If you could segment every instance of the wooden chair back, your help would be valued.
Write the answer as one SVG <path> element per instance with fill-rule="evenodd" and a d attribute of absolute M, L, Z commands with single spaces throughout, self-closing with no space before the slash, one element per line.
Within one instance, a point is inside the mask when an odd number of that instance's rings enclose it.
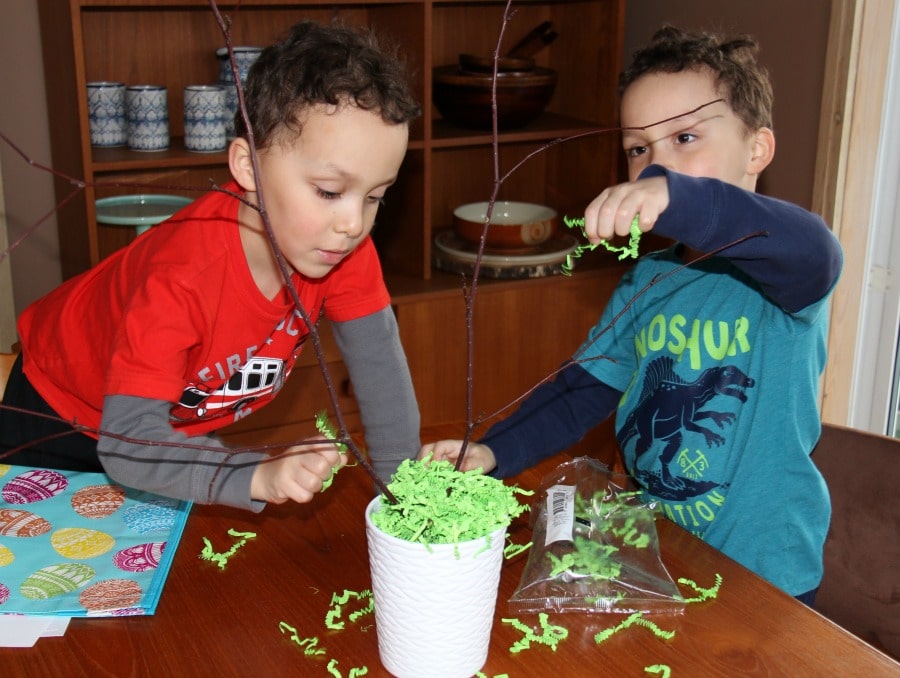
<path fill-rule="evenodd" d="M 824 553 L 824 578 L 815 603 L 818 612 L 895 658 L 900 657 L 900 491 L 900 440 L 844 427 L 826 424 L 812 458 L 827 482 L 832 499 L 832 518 Z"/>

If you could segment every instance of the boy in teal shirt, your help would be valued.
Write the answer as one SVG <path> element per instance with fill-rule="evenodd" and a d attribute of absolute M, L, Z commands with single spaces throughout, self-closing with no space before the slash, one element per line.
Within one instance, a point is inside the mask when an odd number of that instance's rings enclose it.
<path fill-rule="evenodd" d="M 644 256 L 621 280 L 602 316 L 572 360 L 554 380 L 539 386 L 511 417 L 493 426 L 482 440 L 467 449 L 463 466 L 507 477 L 577 442 L 588 430 L 615 412 L 617 437 L 627 471 L 672 520 L 792 595 L 811 604 L 822 575 L 822 550 L 831 515 L 825 482 L 809 457 L 820 435 L 817 385 L 825 364 L 829 296 L 839 276 L 843 258 L 839 244 L 820 217 L 792 204 L 754 193 L 759 175 L 774 157 L 775 141 L 771 126 L 772 87 L 756 59 L 756 44 L 747 37 L 725 41 L 664 26 L 620 78 L 621 120 L 630 181 L 604 190 L 585 210 L 585 232 L 592 242 L 628 234 L 635 214 L 641 227 L 676 241 L 672 247 Z M 441 441 L 421 449 L 455 461 L 461 441 Z"/>

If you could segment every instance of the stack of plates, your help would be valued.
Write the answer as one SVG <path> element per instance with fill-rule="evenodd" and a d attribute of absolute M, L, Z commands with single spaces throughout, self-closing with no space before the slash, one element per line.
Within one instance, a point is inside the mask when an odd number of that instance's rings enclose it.
<path fill-rule="evenodd" d="M 537 246 L 527 253 L 511 253 L 485 250 L 481 260 L 480 275 L 500 279 L 517 279 L 542 277 L 560 273 L 569 255 L 575 252 L 579 243 L 575 236 L 568 233 L 562 233 Z M 436 268 L 450 272 L 472 274 L 477 258 L 477 245 L 464 240 L 450 229 L 439 232 L 434 240 L 433 261 Z"/>

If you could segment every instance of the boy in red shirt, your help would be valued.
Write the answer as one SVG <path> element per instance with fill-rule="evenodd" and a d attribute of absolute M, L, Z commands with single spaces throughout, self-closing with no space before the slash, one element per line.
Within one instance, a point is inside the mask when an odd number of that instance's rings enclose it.
<path fill-rule="evenodd" d="M 237 136 L 227 151 L 232 181 L 221 190 L 208 193 L 129 245 L 25 309 L 17 324 L 23 350 L 4 397 L 4 404 L 51 415 L 87 428 L 75 434 L 69 424 L 12 410 L 0 410 L 0 452 L 30 443 L 27 449 L 2 459 L 3 463 L 104 471 L 118 483 L 176 498 L 260 510 L 266 502 L 309 501 L 342 460 L 334 445 L 321 443 L 292 448 L 272 461 L 262 452 L 229 453 L 211 433 L 251 413 L 276 396 L 310 334 L 274 256 L 259 207 L 263 206 L 303 308 L 312 324 L 322 315 L 329 319 L 354 385 L 373 465 L 383 480 L 418 449 L 419 416 L 409 372 L 370 232 L 387 189 L 394 183 L 408 144 L 408 122 L 420 113 L 399 63 L 383 52 L 369 33 L 302 21 L 285 40 L 266 48 L 252 69 L 244 93 L 258 159 L 255 166 L 244 120 L 237 114 Z"/>

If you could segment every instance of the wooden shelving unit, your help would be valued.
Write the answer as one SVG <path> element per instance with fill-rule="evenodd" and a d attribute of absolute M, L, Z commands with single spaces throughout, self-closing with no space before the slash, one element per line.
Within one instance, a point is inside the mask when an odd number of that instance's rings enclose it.
<path fill-rule="evenodd" d="M 198 154 L 183 150 L 182 90 L 185 85 L 214 82 L 219 71 L 215 51 L 225 43 L 207 0 L 39 0 L 54 167 L 69 177 L 83 179 L 87 186 L 78 193 L 67 178 L 57 181 L 59 202 L 77 192 L 61 209 L 58 219 L 64 278 L 82 272 L 135 237 L 130 229 L 96 224 L 93 200 L 111 195 L 138 192 L 171 192 L 192 196 L 226 178 L 225 154 Z M 426 424 L 462 418 L 463 412 L 458 392 L 465 373 L 454 373 L 465 352 L 462 332 L 447 329 L 447 317 L 463 318 L 459 277 L 432 270 L 433 235 L 450 225 L 454 206 L 490 197 L 493 163 L 490 132 L 458 128 L 441 119 L 431 102 L 431 68 L 456 62 L 459 53 L 492 54 L 506 3 L 497 1 L 443 0 L 323 2 L 287 0 L 245 0 L 239 8 L 222 1 L 219 9 L 231 18 L 234 45 L 266 45 L 302 18 L 369 25 L 398 43 L 410 64 L 424 115 L 412 126 L 409 152 L 373 234 L 392 290 Z M 502 173 L 551 141 L 612 126 L 616 119 L 615 83 L 620 67 L 625 0 L 530 0 L 516 4 L 501 53 L 542 21 L 551 20 L 560 38 L 536 55 L 536 64 L 558 70 L 560 82 L 544 115 L 529 126 L 500 134 L 499 161 Z M 475 351 L 486 372 L 479 395 L 486 410 L 504 402 L 571 353 L 599 312 L 622 268 L 616 262 L 571 277 L 514 281 L 483 281 L 485 313 Z M 575 141 L 556 144 L 527 162 L 501 187 L 500 199 L 544 202 L 564 214 L 578 214 L 590 199 L 618 178 L 619 143 L 616 134 L 592 134 Z M 90 146 L 85 85 L 97 79 L 168 86 L 171 148 L 161 153 L 137 153 L 124 148 L 98 149 Z M 512 342 L 532 344 L 537 336 L 542 343 L 509 365 L 517 374 L 496 383 Z M 495 330 L 502 330 L 505 346 L 494 345 Z M 433 324 L 426 333 L 420 323 Z"/>

